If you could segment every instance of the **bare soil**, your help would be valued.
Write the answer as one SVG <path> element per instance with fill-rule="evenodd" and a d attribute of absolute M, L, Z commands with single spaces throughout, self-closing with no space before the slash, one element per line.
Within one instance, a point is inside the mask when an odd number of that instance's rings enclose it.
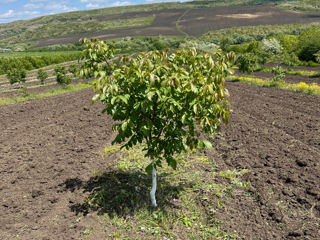
<path fill-rule="evenodd" d="M 320 120 L 320 96 L 312 96 L 270 88 L 264 88 L 240 83 L 228 82 L 227 86 L 230 92 L 233 111 L 230 124 L 222 129 L 213 142 L 214 148 L 206 153 L 215 160 L 219 169 L 247 169 L 251 171 L 244 176 L 252 185 L 249 195 L 236 195 L 225 203 L 225 208 L 217 209 L 217 217 L 225 221 L 226 227 L 237 232 L 244 239 L 260 240 L 279 239 L 302 239 L 317 240 L 320 234 Z M 0 239 L 78 239 L 88 225 L 96 225 L 95 236 L 101 236 L 95 239 L 105 239 L 105 230 L 96 213 L 92 212 L 82 217 L 73 212 L 72 206 L 82 202 L 86 194 L 76 187 L 78 183 L 88 181 L 94 171 L 102 169 L 110 162 L 115 161 L 111 156 L 102 158 L 101 153 L 114 137 L 111 128 L 113 123 L 110 117 L 100 114 L 103 106 L 99 104 L 91 105 L 91 98 L 93 94 L 91 90 L 84 90 L 78 92 L 6 106 L 0 107 L 0 174 L 2 180 L 0 184 Z"/>
<path fill-rule="evenodd" d="M 47 39 L 40 40 L 34 47 L 41 47 L 56 44 L 60 44 L 73 43 L 78 42 L 80 38 L 91 38 L 96 37 L 100 39 L 111 39 L 124 37 L 131 36 L 157 36 L 161 35 L 172 36 L 178 36 L 182 34 L 176 30 L 176 20 L 184 13 L 185 9 L 172 9 L 174 10 L 156 11 L 148 12 L 147 16 L 145 12 L 135 13 L 128 13 L 119 15 L 111 16 L 101 17 L 101 20 L 117 19 L 138 17 L 155 16 L 155 20 L 153 22 L 151 26 L 143 27 L 128 29 L 124 29 L 110 30 L 93 33 L 89 33 L 72 35 L 67 35 L 62 37 Z"/>
<path fill-rule="evenodd" d="M 298 75 L 290 74 L 286 74 L 284 80 L 289 83 L 297 83 L 304 82 L 308 84 L 315 83 L 320 84 L 320 77 L 311 77 Z M 251 75 L 258 78 L 267 79 L 272 79 L 274 76 L 274 74 L 267 72 L 255 72 L 251 74 Z M 310 72 L 310 67 L 309 70 Z"/>
<path fill-rule="evenodd" d="M 271 5 L 257 5 L 255 6 L 242 6 L 220 7 L 213 8 L 193 9 L 189 11 L 186 15 L 184 15 L 179 24 L 182 30 L 192 36 L 198 36 L 210 31 L 233 27 L 242 26 L 272 25 L 291 24 L 299 24 L 313 22 L 320 22 L 320 13 L 302 13 L 282 10 L 278 9 Z"/>
<path fill-rule="evenodd" d="M 255 6 L 243 6 L 221 7 L 210 8 L 190 9 L 177 9 L 154 11 L 148 13 L 144 12 L 130 13 L 105 16 L 97 18 L 102 20 L 139 17 L 144 17 L 148 15 L 154 15 L 155 19 L 151 26 L 138 28 L 111 30 L 93 33 L 88 33 L 72 35 L 68 35 L 61 37 L 40 40 L 34 47 L 40 47 L 55 44 L 75 43 L 81 38 L 86 37 L 88 38 L 97 37 L 101 39 L 111 39 L 129 36 L 159 36 L 157 35 L 177 36 L 184 35 L 176 29 L 176 21 L 183 15 L 179 22 L 179 26 L 183 31 L 192 36 L 199 36 L 209 31 L 240 26 L 272 25 L 301 23 L 320 22 L 320 13 L 301 13 L 290 11 L 280 10 L 271 5 L 257 5 Z"/>

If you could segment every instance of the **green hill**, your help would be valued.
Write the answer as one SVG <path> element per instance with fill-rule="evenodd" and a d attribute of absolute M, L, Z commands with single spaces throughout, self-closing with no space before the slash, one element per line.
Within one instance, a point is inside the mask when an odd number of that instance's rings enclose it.
<path fill-rule="evenodd" d="M 25 50 L 35 46 L 44 46 L 56 44 L 74 43 L 81 37 L 103 36 L 101 38 L 115 38 L 136 35 L 134 36 L 159 35 L 181 35 L 184 30 L 178 28 L 179 21 L 191 9 L 206 9 L 211 7 L 239 5 L 253 5 L 265 3 L 273 3 L 277 4 L 279 8 L 283 8 L 301 10 L 319 10 L 320 4 L 318 0 L 289 1 L 281 0 L 213 0 L 211 1 L 199 1 L 180 3 L 175 2 L 171 3 L 161 3 L 108 8 L 70 12 L 40 17 L 28 20 L 15 21 L 10 23 L 0 24 L 0 49 Z M 128 29 L 138 29 L 135 33 L 128 31 Z M 209 26 L 204 30 L 212 30 Z M 202 34 L 204 32 L 198 32 L 196 35 Z M 147 28 L 151 26 L 155 28 Z"/>

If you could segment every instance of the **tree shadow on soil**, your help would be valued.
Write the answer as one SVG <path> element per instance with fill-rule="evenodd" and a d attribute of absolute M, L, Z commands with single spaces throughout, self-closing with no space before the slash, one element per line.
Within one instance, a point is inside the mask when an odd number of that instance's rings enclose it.
<path fill-rule="evenodd" d="M 91 177 L 86 183 L 77 178 L 67 179 L 62 185 L 65 191 L 69 191 L 73 192 L 76 189 L 83 189 L 83 193 L 89 193 L 88 197 L 81 203 L 77 203 L 70 206 L 71 210 L 77 214 L 87 215 L 89 211 L 97 211 L 100 216 L 106 213 L 112 218 L 116 215 L 119 217 L 133 216 L 136 211 L 143 208 L 151 210 L 154 209 L 150 203 L 149 193 L 151 185 L 151 177 L 141 171 L 127 171 L 113 170 L 104 173 L 98 176 Z M 156 194 L 157 198 L 157 202 L 160 209 L 164 210 L 165 207 L 176 207 L 172 199 L 179 199 L 179 193 L 192 184 L 190 183 L 185 183 L 187 184 L 168 182 L 165 174 L 161 174 L 158 177 L 158 185 Z"/>

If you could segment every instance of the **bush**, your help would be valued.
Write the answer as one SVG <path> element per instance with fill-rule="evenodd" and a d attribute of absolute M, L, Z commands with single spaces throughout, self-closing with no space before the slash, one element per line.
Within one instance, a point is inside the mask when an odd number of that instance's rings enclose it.
<path fill-rule="evenodd" d="M 79 66 L 75 64 L 71 64 L 68 69 L 68 72 L 72 73 L 74 76 L 75 78 L 79 70 Z"/>
<path fill-rule="evenodd" d="M 285 34 L 283 34 L 276 37 L 276 38 L 280 43 L 283 48 L 283 51 L 290 54 L 296 52 L 298 48 L 298 36 L 291 35 Z"/>
<path fill-rule="evenodd" d="M 314 54 L 316 62 L 319 63 L 320 63 L 320 49 L 318 52 Z"/>
<path fill-rule="evenodd" d="M 290 53 L 285 52 L 282 56 L 282 63 L 287 66 L 297 66 L 301 64 L 301 63 L 297 55 L 294 53 L 293 52 L 289 54 Z"/>
<path fill-rule="evenodd" d="M 46 79 L 48 78 L 48 74 L 44 71 L 41 69 L 39 69 L 37 75 L 38 73 L 37 78 L 38 79 L 39 79 L 42 85 L 44 84 Z"/>
<path fill-rule="evenodd" d="M 270 38 L 272 39 L 263 39 L 262 42 L 262 50 L 266 52 L 270 52 L 274 54 L 279 54 L 281 53 L 283 48 L 282 47 L 278 41 L 274 38 Z"/>
<path fill-rule="evenodd" d="M 273 68 L 272 67 L 272 72 L 274 75 L 275 76 L 271 79 L 275 82 L 278 82 L 283 80 L 285 77 L 285 72 L 286 74 L 285 68 L 284 70 L 281 66 L 277 66 Z"/>
<path fill-rule="evenodd" d="M 56 74 L 56 80 L 58 84 L 63 85 L 67 85 L 71 83 L 72 79 L 71 77 L 67 75 L 67 72 L 64 66 L 57 66 L 54 70 Z"/>
<path fill-rule="evenodd" d="M 307 61 L 316 61 L 316 58 L 315 53 L 316 55 L 319 50 L 320 52 L 320 30 L 309 30 L 304 32 L 299 36 L 298 41 L 299 39 L 298 46 L 298 56 L 300 60 Z"/>
<path fill-rule="evenodd" d="M 203 52 L 212 52 L 217 49 L 218 49 L 218 45 L 214 44 L 215 43 L 210 43 L 201 41 L 191 40 L 192 41 L 187 41 L 184 43 L 182 43 L 180 47 L 185 49 L 194 48 Z"/>
<path fill-rule="evenodd" d="M 256 56 L 254 54 L 250 53 L 246 53 L 239 56 L 238 57 L 236 61 L 236 65 L 238 66 L 240 72 L 245 73 L 245 72 L 249 73 L 253 72 L 255 68 L 256 68 L 258 64 L 258 60 Z"/>
<path fill-rule="evenodd" d="M 9 71 L 8 70 L 7 77 L 9 80 L 10 84 L 19 83 L 19 88 L 23 87 L 22 86 L 21 83 L 24 83 L 26 80 L 26 70 L 22 69 L 13 69 Z"/>

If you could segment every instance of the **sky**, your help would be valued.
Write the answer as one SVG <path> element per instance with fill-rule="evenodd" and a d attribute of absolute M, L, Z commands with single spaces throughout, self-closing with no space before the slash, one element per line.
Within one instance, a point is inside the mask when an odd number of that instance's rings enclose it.
<path fill-rule="evenodd" d="M 51 0 L 0 0 L 0 23 L 4 23 L 13 21 L 17 20 L 28 19 L 36 17 L 41 16 L 58 13 L 74 11 L 81 10 L 86 10 L 98 8 L 121 6 L 152 3 L 169 1 L 172 2 L 178 0 L 67 0 L 63 1 Z"/>

